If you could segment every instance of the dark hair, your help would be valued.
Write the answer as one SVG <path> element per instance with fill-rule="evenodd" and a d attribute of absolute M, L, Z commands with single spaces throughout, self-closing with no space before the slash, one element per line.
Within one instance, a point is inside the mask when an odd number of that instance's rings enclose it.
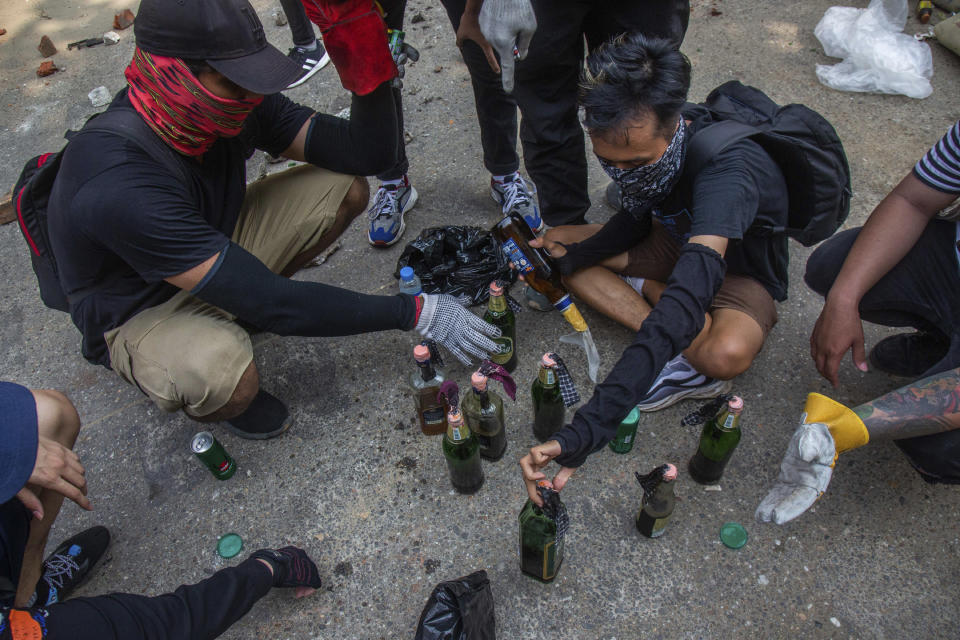
<path fill-rule="evenodd" d="M 653 113 L 663 136 L 670 140 L 675 123 L 686 100 L 690 84 L 691 66 L 688 58 L 677 50 L 672 42 L 666 39 L 648 38 L 637 31 L 620 35 L 603 44 L 587 57 L 579 88 L 579 101 L 584 110 L 583 125 L 591 135 L 598 135 L 606 139 L 617 134 L 626 137 L 628 125 L 639 117 Z"/>

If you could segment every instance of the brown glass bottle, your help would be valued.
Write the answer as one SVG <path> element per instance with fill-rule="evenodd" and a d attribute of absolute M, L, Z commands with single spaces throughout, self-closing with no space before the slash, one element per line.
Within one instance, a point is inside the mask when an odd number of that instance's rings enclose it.
<path fill-rule="evenodd" d="M 414 355 L 419 371 L 410 377 L 411 390 L 422 432 L 427 435 L 439 435 L 445 433 L 447 428 L 446 417 L 446 407 L 437 397 L 440 385 L 444 380 L 443 374 L 436 370 L 431 360 L 429 349 L 424 345 L 417 345 L 414 349 Z"/>
<path fill-rule="evenodd" d="M 500 245 L 502 251 L 524 278 L 527 284 L 546 297 L 577 331 L 585 331 L 587 326 L 575 304 L 571 300 L 569 295 L 562 283 L 560 272 L 552 258 L 543 249 L 532 247 L 528 243 L 535 238 L 529 226 L 518 212 L 511 211 L 493 227 L 492 232 Z"/>

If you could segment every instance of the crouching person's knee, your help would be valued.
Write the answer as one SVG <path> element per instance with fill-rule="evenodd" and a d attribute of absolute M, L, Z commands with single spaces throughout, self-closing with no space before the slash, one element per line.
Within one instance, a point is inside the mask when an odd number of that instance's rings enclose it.
<path fill-rule="evenodd" d="M 33 390 L 33 394 L 36 400 L 37 408 L 38 430 L 39 435 L 53 440 L 69 448 L 74 445 L 80 429 L 80 419 L 76 409 L 72 403 L 63 393 L 53 390 Z"/>

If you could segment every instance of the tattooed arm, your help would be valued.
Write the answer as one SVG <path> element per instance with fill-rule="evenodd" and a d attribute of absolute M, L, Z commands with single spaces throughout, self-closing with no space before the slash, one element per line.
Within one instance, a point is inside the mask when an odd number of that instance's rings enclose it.
<path fill-rule="evenodd" d="M 871 439 L 904 439 L 948 431 L 960 428 L 960 367 L 922 379 L 852 409 L 865 424 Z"/>

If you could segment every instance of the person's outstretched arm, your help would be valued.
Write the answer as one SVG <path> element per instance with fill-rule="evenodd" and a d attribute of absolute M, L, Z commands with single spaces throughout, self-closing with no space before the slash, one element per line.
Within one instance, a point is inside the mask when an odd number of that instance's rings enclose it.
<path fill-rule="evenodd" d="M 783 524 L 801 515 L 826 491 L 839 453 L 867 444 L 870 440 L 895 440 L 913 438 L 960 429 L 960 367 L 919 380 L 851 409 L 820 394 L 809 394 L 801 422 L 788 445 L 777 482 L 758 507 L 756 516 L 759 521 Z"/>

